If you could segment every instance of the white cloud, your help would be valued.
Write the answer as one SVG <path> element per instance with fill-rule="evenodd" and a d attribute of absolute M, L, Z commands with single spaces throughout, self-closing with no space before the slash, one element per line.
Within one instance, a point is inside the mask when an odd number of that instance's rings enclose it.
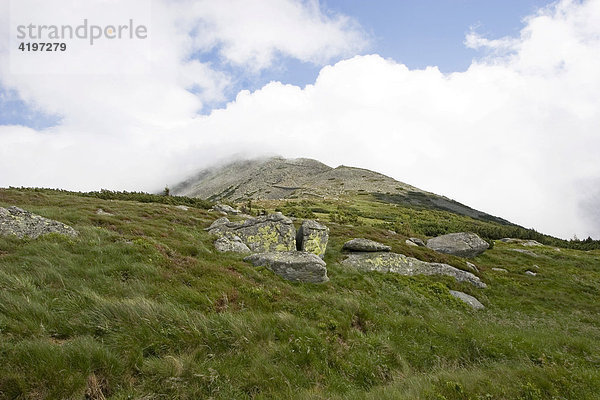
<path fill-rule="evenodd" d="M 582 2 L 563 1 L 526 19 L 519 38 L 486 39 L 471 33 L 468 45 L 489 47 L 493 51 L 461 73 L 442 74 L 436 67 L 418 71 L 376 55 L 357 56 L 323 68 L 316 82 L 304 88 L 273 82 L 255 92 L 242 91 L 228 106 L 203 117 L 195 114 L 204 100 L 184 90 L 197 83 L 208 98 L 218 98 L 229 77 L 211 66 L 184 58 L 198 49 L 216 48 L 227 62 L 259 69 L 271 65 L 279 53 L 317 63 L 355 50 L 361 31 L 345 18 L 323 16 L 314 2 L 265 1 L 259 14 L 270 18 L 261 20 L 251 11 L 247 20 L 235 11 L 227 13 L 220 2 L 195 2 L 197 9 L 188 2 L 175 2 L 161 12 L 164 21 L 160 39 L 177 47 L 160 55 L 154 75 L 124 78 L 108 77 L 95 84 L 88 79 L 63 81 L 66 90 L 41 82 L 13 81 L 20 94 L 50 108 L 50 95 L 61 99 L 56 109 L 65 115 L 65 124 L 43 132 L 14 127 L 0 127 L 0 185 L 58 186 L 79 189 L 111 188 L 156 190 L 186 173 L 228 155 L 243 152 L 247 154 L 273 153 L 317 158 L 332 165 L 343 164 L 367 167 L 529 227 L 565 237 L 600 237 L 597 214 L 590 214 L 598 192 L 590 194 L 585 183 L 600 180 L 600 133 L 600 0 Z M 209 30 L 212 35 L 188 35 L 193 30 Z"/>

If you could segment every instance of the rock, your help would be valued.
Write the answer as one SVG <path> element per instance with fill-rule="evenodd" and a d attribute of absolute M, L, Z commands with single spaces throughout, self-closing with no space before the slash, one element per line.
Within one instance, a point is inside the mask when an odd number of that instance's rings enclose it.
<path fill-rule="evenodd" d="M 296 238 L 297 250 L 302 251 L 306 251 L 317 255 L 322 258 L 325 253 L 328 241 L 329 233 L 329 228 L 313 220 L 305 220 L 302 224 L 297 233 Z"/>
<path fill-rule="evenodd" d="M 484 309 L 485 308 L 483 304 L 481 303 L 474 297 L 465 293 L 458 291 L 450 290 L 450 294 L 454 297 L 455 297 L 461 300 L 476 310 Z"/>
<path fill-rule="evenodd" d="M 466 264 L 467 268 L 472 271 L 478 273 L 479 273 L 479 271 L 478 267 L 474 264 L 467 261 Z"/>
<path fill-rule="evenodd" d="M 416 238 L 412 237 L 407 240 L 409 241 L 416 245 L 421 247 L 425 247 L 426 246 L 423 240 L 419 238 Z"/>
<path fill-rule="evenodd" d="M 360 252 L 374 252 L 391 251 L 391 247 L 375 241 L 367 239 L 361 238 L 356 238 L 349 241 L 344 244 L 342 249 L 347 251 Z"/>
<path fill-rule="evenodd" d="M 237 215 L 241 213 L 241 211 L 234 208 L 228 205 L 224 204 L 216 204 L 212 207 L 212 211 L 218 212 L 225 215 Z"/>
<path fill-rule="evenodd" d="M 537 274 L 538 273 L 528 270 L 524 272 L 526 273 L 524 274 L 531 276 L 536 276 Z"/>
<path fill-rule="evenodd" d="M 406 242 L 405 243 L 410 246 L 413 246 L 418 247 L 418 245 L 412 241 L 408 239 L 404 241 Z"/>
<path fill-rule="evenodd" d="M 224 217 L 218 219 L 211 224 L 207 231 L 220 237 L 225 236 L 231 239 L 235 236 L 238 236 L 244 244 L 248 246 L 252 252 L 289 251 L 296 249 L 296 232 L 291 219 L 284 216 L 280 213 L 273 214 L 251 218 L 238 222 L 231 222 L 228 218 Z"/>
<path fill-rule="evenodd" d="M 269 252 L 254 254 L 244 258 L 244 261 L 250 262 L 255 266 L 263 266 L 285 279 L 296 282 L 322 283 L 328 281 L 326 263 L 319 257 L 312 253 L 300 251 L 289 251 L 285 252 Z"/>
<path fill-rule="evenodd" d="M 426 246 L 438 252 L 463 257 L 471 258 L 481 254 L 489 247 L 489 244 L 483 240 L 477 235 L 473 233 L 453 233 L 436 237 L 428 240 Z"/>
<path fill-rule="evenodd" d="M 189 209 L 190 208 L 184 205 L 178 205 L 174 207 L 176 208 L 184 211 L 188 211 Z"/>
<path fill-rule="evenodd" d="M 71 227 L 58 221 L 48 219 L 13 206 L 14 207 L 0 208 L 0 235 L 15 235 L 20 238 L 29 237 L 34 238 L 51 233 L 56 233 L 71 236 L 77 236 L 78 232 Z"/>
<path fill-rule="evenodd" d="M 544 245 L 534 240 L 528 240 L 512 238 L 503 238 L 499 240 L 505 243 L 513 243 L 520 244 L 524 246 L 542 246 Z"/>
<path fill-rule="evenodd" d="M 468 282 L 479 288 L 485 288 L 486 284 L 481 281 L 478 277 L 469 272 L 460 270 L 447 264 L 437 263 L 430 263 L 400 254 L 394 253 L 376 252 L 370 253 L 351 253 L 342 262 L 343 265 L 366 271 L 375 271 L 387 273 L 396 273 L 409 276 L 418 275 L 434 275 L 438 274 L 451 276 L 460 282 Z"/>
<path fill-rule="evenodd" d="M 232 237 L 223 236 L 218 239 L 213 243 L 217 251 L 222 252 L 249 253 L 252 252 L 251 251 L 246 244 L 243 243 L 241 239 L 237 236 L 233 235 Z"/>
<path fill-rule="evenodd" d="M 492 270 L 497 272 L 508 273 L 508 271 L 506 269 L 502 268 L 491 268 Z"/>
<path fill-rule="evenodd" d="M 98 215 L 99 215 L 111 216 L 115 214 L 113 214 L 109 212 L 107 212 L 101 208 L 98 208 L 95 213 Z"/>
<path fill-rule="evenodd" d="M 541 268 L 537 265 L 536 264 L 532 265 L 533 268 L 537 269 Z"/>
<path fill-rule="evenodd" d="M 530 256 L 535 257 L 539 257 L 537 254 L 530 250 L 522 249 L 508 249 L 511 251 L 517 252 Z"/>

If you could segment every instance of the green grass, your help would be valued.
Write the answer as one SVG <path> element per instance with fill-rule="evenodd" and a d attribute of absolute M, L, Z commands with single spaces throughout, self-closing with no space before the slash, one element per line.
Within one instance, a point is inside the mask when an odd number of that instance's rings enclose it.
<path fill-rule="evenodd" d="M 481 290 L 445 277 L 409 277 L 345 270 L 340 264 L 342 243 L 355 236 L 368 237 L 391 245 L 393 250 L 425 260 L 444 262 L 465 269 L 464 260 L 404 244 L 407 235 L 388 233 L 386 222 L 412 224 L 410 233 L 425 237 L 415 221 L 444 221 L 455 221 L 454 214 L 380 204 L 360 195 L 350 202 L 317 201 L 301 204 L 329 224 L 331 235 L 326 257 L 330 282 L 322 285 L 289 283 L 265 269 L 244 264 L 241 256 L 217 254 L 212 247 L 212 239 L 203 229 L 219 216 L 197 206 L 185 211 L 168 204 L 87 197 L 67 192 L 0 189 L 0 206 L 15 205 L 70 225 L 81 233 L 74 239 L 51 234 L 35 240 L 0 236 L 0 399 L 95 398 L 128 399 L 201 398 L 242 399 L 597 399 L 600 389 L 600 251 L 557 250 L 553 247 L 530 248 L 541 256 L 536 258 L 509 250 L 520 246 L 501 243 L 474 260 L 489 288 Z M 487 308 L 477 313 L 449 295 L 449 289 L 461 290 L 477 297 Z M 357 215 L 354 226 L 327 222 L 330 212 Z M 256 206 L 270 210 L 280 207 L 299 209 L 298 205 L 264 201 Z M 536 278 L 523 275 L 534 264 L 540 266 Z M 115 215 L 96 215 L 98 207 Z M 507 268 L 508 273 L 493 272 L 492 267 Z"/>

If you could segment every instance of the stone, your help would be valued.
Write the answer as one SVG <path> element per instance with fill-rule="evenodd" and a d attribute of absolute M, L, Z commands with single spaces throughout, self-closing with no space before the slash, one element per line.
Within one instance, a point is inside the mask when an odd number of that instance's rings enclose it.
<path fill-rule="evenodd" d="M 476 310 L 485 309 L 484 305 L 480 302 L 474 297 L 463 292 L 458 291 L 450 290 L 450 294 L 454 297 L 459 299 L 470 306 L 474 309 Z"/>
<path fill-rule="evenodd" d="M 251 263 L 255 266 L 263 266 L 285 279 L 295 282 L 322 283 L 329 281 L 327 274 L 326 263 L 319 257 L 312 253 L 301 251 L 288 251 L 286 252 L 271 252 L 259 253 L 248 256 L 243 260 Z"/>
<path fill-rule="evenodd" d="M 508 270 L 507 270 L 503 268 L 496 268 L 494 267 L 490 269 L 492 269 L 492 270 L 497 272 L 508 273 Z"/>
<path fill-rule="evenodd" d="M 412 237 L 407 240 L 409 241 L 416 245 L 421 247 L 425 247 L 426 246 L 423 240 L 419 238 Z"/>
<path fill-rule="evenodd" d="M 215 249 L 220 252 L 250 253 L 251 251 L 246 244 L 244 244 L 239 236 L 232 235 L 233 237 L 223 236 L 217 239 L 214 243 Z"/>
<path fill-rule="evenodd" d="M 180 210 L 187 211 L 190 210 L 188 209 L 190 208 L 184 205 L 178 205 L 174 207 L 178 209 Z"/>
<path fill-rule="evenodd" d="M 537 274 L 538 273 L 528 270 L 524 272 L 526 273 L 524 274 L 531 276 L 536 276 Z"/>
<path fill-rule="evenodd" d="M 234 208 L 228 205 L 224 204 L 218 204 L 220 203 L 216 204 L 212 207 L 212 211 L 218 212 L 225 215 L 237 215 L 241 213 L 241 211 Z"/>
<path fill-rule="evenodd" d="M 358 252 L 374 252 L 391 251 L 391 247 L 375 241 L 363 238 L 356 238 L 349 241 L 344 244 L 342 249 L 347 251 Z"/>
<path fill-rule="evenodd" d="M 513 238 L 503 238 L 499 240 L 505 243 L 514 243 L 519 244 L 525 246 L 542 246 L 544 245 L 534 240 L 528 240 Z"/>
<path fill-rule="evenodd" d="M 226 217 L 219 218 L 211 224 L 207 231 L 220 237 L 225 236 L 229 237 L 238 236 L 245 245 L 253 252 L 290 251 L 296 249 L 296 232 L 292 220 L 279 213 L 250 218 L 243 221 L 233 222 Z"/>
<path fill-rule="evenodd" d="M 533 257 L 539 257 L 537 254 L 530 250 L 522 249 L 508 249 L 511 251 L 520 253 Z"/>
<path fill-rule="evenodd" d="M 100 208 L 96 210 L 96 214 L 99 215 L 100 215 L 110 216 L 115 215 L 109 212 L 107 212 L 101 208 Z"/>
<path fill-rule="evenodd" d="M 473 233 L 462 232 L 460 233 L 453 233 L 444 235 L 429 239 L 427 242 L 427 247 L 441 253 L 454 255 L 456 256 L 470 258 L 475 257 L 483 253 L 490 245 L 477 235 Z"/>
<path fill-rule="evenodd" d="M 405 243 L 409 246 L 419 247 L 418 246 L 418 245 L 412 241 L 408 239 L 404 241 L 406 242 Z"/>
<path fill-rule="evenodd" d="M 481 281 L 478 277 L 469 272 L 461 270 L 446 264 L 425 262 L 402 254 L 383 252 L 351 253 L 342 261 L 342 265 L 364 271 L 376 271 L 386 273 L 396 273 L 407 276 L 420 275 L 446 275 L 454 277 L 458 282 L 468 282 L 479 288 L 485 288 L 486 284 Z"/>
<path fill-rule="evenodd" d="M 71 227 L 58 221 L 52 220 L 29 212 L 17 207 L 12 206 L 7 208 L 0 208 L 0 235 L 14 235 L 20 238 L 28 237 L 35 238 L 45 234 L 56 233 L 73 237 L 79 234 Z"/>
<path fill-rule="evenodd" d="M 472 272 L 479 273 L 479 271 L 478 267 L 474 264 L 470 262 L 466 261 L 466 265 L 468 269 L 472 271 Z"/>
<path fill-rule="evenodd" d="M 313 220 L 304 220 L 297 233 L 296 238 L 297 250 L 302 251 L 306 251 L 315 254 L 323 259 L 326 250 L 329 234 L 329 228 Z"/>

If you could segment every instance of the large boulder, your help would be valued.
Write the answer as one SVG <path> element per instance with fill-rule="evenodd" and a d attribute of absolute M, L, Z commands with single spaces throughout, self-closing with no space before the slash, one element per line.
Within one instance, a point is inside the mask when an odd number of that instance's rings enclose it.
<path fill-rule="evenodd" d="M 464 232 L 460 233 L 453 233 L 440 236 L 427 240 L 427 247 L 432 249 L 438 252 L 468 258 L 475 257 L 483 253 L 489 246 L 489 244 L 474 233 L 469 233 Z"/>
<path fill-rule="evenodd" d="M 329 233 L 329 228 L 313 220 L 305 220 L 302 224 L 297 233 L 296 238 L 297 250 L 309 252 L 317 255 L 322 258 L 325 253 L 328 241 Z"/>
<path fill-rule="evenodd" d="M 71 227 L 58 221 L 52 220 L 29 212 L 17 207 L 12 206 L 7 208 L 0 208 L 0 235 L 15 235 L 20 238 L 29 237 L 34 238 L 51 233 L 56 233 L 71 236 L 77 236 L 78 232 Z"/>
<path fill-rule="evenodd" d="M 484 309 L 485 308 L 483 304 L 476 298 L 463 292 L 458 291 L 450 290 L 450 294 L 454 297 L 457 298 L 476 310 Z"/>
<path fill-rule="evenodd" d="M 244 244 L 253 252 L 286 251 L 296 250 L 296 232 L 292 220 L 279 213 L 269 215 L 246 219 L 245 221 L 233 222 L 225 217 L 220 218 L 213 222 L 207 231 L 220 237 L 226 236 L 231 239 L 235 236 L 239 237 Z"/>
<path fill-rule="evenodd" d="M 372 253 L 351 253 L 342 262 L 343 265 L 366 271 L 375 271 L 387 273 L 396 273 L 407 276 L 420 275 L 446 275 L 454 277 L 458 282 L 468 282 L 479 288 L 485 288 L 486 284 L 481 281 L 477 276 L 469 272 L 461 270 L 446 264 L 425 262 L 402 254 L 382 252 L 374 252 Z"/>
<path fill-rule="evenodd" d="M 347 251 L 356 252 L 374 252 L 391 251 L 391 247 L 375 241 L 363 238 L 356 238 L 349 241 L 344 244 L 342 249 Z"/>
<path fill-rule="evenodd" d="M 290 251 L 286 252 L 275 252 L 259 253 L 248 256 L 244 260 L 251 263 L 255 266 L 263 266 L 285 279 L 296 282 L 322 283 L 328 281 L 326 263 L 319 257 L 313 253 L 297 251 Z"/>

